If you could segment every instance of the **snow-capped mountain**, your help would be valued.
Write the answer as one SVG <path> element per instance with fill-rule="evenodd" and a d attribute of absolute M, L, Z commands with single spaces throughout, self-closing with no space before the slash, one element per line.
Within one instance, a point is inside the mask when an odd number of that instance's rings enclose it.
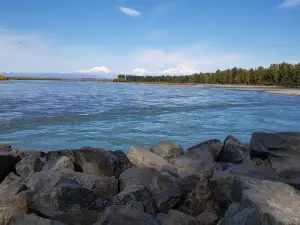
<path fill-rule="evenodd" d="M 196 73 L 197 73 L 197 71 L 193 69 L 181 68 L 169 68 L 171 69 L 163 70 L 162 73 L 164 75 L 190 75 Z"/>
<path fill-rule="evenodd" d="M 140 76 L 150 74 L 146 69 L 141 68 L 137 68 L 133 70 L 132 73 L 132 74 Z"/>
<path fill-rule="evenodd" d="M 83 73 L 90 73 L 105 74 L 112 74 L 113 72 L 109 69 L 103 66 L 101 67 L 94 67 L 88 70 L 80 70 L 76 72 Z"/>

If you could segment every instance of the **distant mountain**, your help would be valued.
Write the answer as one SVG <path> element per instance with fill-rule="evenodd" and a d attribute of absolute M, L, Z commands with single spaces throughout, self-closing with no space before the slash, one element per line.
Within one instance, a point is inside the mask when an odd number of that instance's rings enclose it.
<path fill-rule="evenodd" d="M 94 67 L 88 70 L 79 70 L 78 73 L 83 73 L 88 74 L 92 73 L 99 74 L 113 74 L 113 72 L 109 69 L 103 66 L 101 67 Z"/>

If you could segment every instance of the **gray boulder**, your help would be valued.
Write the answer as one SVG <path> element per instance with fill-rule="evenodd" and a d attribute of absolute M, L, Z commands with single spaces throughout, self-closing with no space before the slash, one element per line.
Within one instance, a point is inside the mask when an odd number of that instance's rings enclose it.
<path fill-rule="evenodd" d="M 89 189 L 84 188 L 79 185 L 73 184 L 61 184 L 52 188 L 39 193 L 34 194 L 31 202 L 30 207 L 34 212 L 38 212 L 39 214 L 51 219 L 60 221 L 69 224 L 91 224 L 97 221 L 99 213 L 103 211 L 108 201 L 108 200 L 98 195 L 93 191 Z"/>
<path fill-rule="evenodd" d="M 12 150 L 10 153 L 13 155 L 18 156 L 22 159 L 28 156 L 30 156 L 40 158 L 46 157 L 46 153 L 38 150 Z"/>
<path fill-rule="evenodd" d="M 7 174 L 11 173 L 9 172 L 14 172 L 16 163 L 19 161 L 19 158 L 16 157 L 7 153 L 0 153 L 0 182 L 5 178 Z"/>
<path fill-rule="evenodd" d="M 45 172 L 65 171 L 66 170 L 75 171 L 74 163 L 70 158 L 66 156 L 62 156 L 61 158 L 58 158 L 58 160 L 53 160 L 47 161 L 45 166 L 43 167 L 42 171 Z"/>
<path fill-rule="evenodd" d="M 217 223 L 219 219 L 219 217 L 215 214 L 217 213 L 211 212 L 204 212 L 202 213 L 196 217 L 197 222 L 198 220 L 198 225 L 213 225 L 217 224 Z"/>
<path fill-rule="evenodd" d="M 115 150 L 117 151 L 109 151 L 109 153 L 110 153 L 118 158 L 120 162 L 120 167 L 121 171 L 120 171 L 121 173 L 128 169 L 129 167 L 130 169 L 133 165 L 129 160 L 127 156 L 124 152 L 120 150 Z"/>
<path fill-rule="evenodd" d="M 284 132 L 286 133 L 253 133 L 251 139 L 251 144 L 250 142 L 252 152 L 250 153 L 254 157 L 258 157 L 262 159 L 268 158 L 272 167 L 281 177 L 291 179 L 295 178 L 300 177 L 300 133 Z"/>
<path fill-rule="evenodd" d="M 143 147 L 132 145 L 130 148 L 130 150 L 127 156 L 131 163 L 136 166 L 141 167 L 146 167 L 153 168 L 158 170 L 162 170 L 165 167 L 171 166 L 169 163 L 159 156 L 155 154 L 149 150 Z"/>
<path fill-rule="evenodd" d="M 221 141 L 217 139 L 212 139 L 201 143 L 195 146 L 189 148 L 187 151 L 188 152 L 196 156 L 200 153 L 199 157 L 202 157 L 201 152 L 209 152 L 212 154 L 214 161 L 218 161 L 217 160 L 221 152 L 223 145 Z"/>
<path fill-rule="evenodd" d="M 193 217 L 191 216 L 175 210 L 169 210 L 167 214 L 160 213 L 156 215 L 156 219 L 162 224 L 160 225 L 198 225 L 198 224 L 197 220 Z"/>
<path fill-rule="evenodd" d="M 21 161 L 17 163 L 16 167 L 16 171 L 19 176 L 23 178 L 27 178 L 33 175 L 33 173 L 41 171 L 45 164 L 41 159 L 33 156 L 26 156 L 26 157 L 21 160 Z"/>
<path fill-rule="evenodd" d="M 127 170 L 120 175 L 119 184 L 120 191 L 134 187 L 138 185 L 146 186 L 151 193 L 157 205 L 160 212 L 166 212 L 170 209 L 177 205 L 180 199 L 183 194 L 183 192 L 180 186 L 180 180 L 166 172 L 161 172 L 151 168 L 142 167 L 140 168 L 131 168 Z"/>
<path fill-rule="evenodd" d="M 58 221 L 43 218 L 36 216 L 38 215 L 33 214 L 15 213 L 10 219 L 8 223 L 10 225 L 67 225 L 63 223 Z"/>
<path fill-rule="evenodd" d="M 30 179 L 27 184 L 28 188 L 34 193 L 40 193 L 57 186 L 61 184 L 76 184 L 82 187 L 87 189 L 92 190 L 98 195 L 108 198 L 112 197 L 118 193 L 118 180 L 114 177 L 107 177 L 95 176 L 87 174 L 69 171 L 60 171 L 56 172 L 43 172 L 35 173 Z"/>
<path fill-rule="evenodd" d="M 161 225 L 153 216 L 142 212 L 133 208 L 131 208 L 124 206 L 116 205 L 108 208 L 104 213 L 104 214 L 100 220 L 93 224 L 96 225 L 122 225 L 126 224 L 131 225 Z"/>
<path fill-rule="evenodd" d="M 228 136 L 224 141 L 223 149 L 222 150 L 219 157 L 218 161 L 223 162 L 237 163 L 236 164 L 240 163 L 245 160 L 250 158 L 250 150 L 248 145 L 242 143 L 238 140 L 232 136 Z"/>
<path fill-rule="evenodd" d="M 151 193 L 149 192 L 145 186 L 137 186 L 121 191 L 120 193 L 113 197 L 112 201 L 111 201 L 110 205 L 123 205 L 132 208 L 136 209 L 149 214 L 153 214 L 157 212 L 157 207 L 154 198 L 153 198 Z"/>
<path fill-rule="evenodd" d="M 166 140 L 168 141 L 162 141 L 154 145 L 150 148 L 150 151 L 158 155 L 164 159 L 166 160 L 177 157 L 183 154 L 183 148 L 179 145 L 173 143 L 173 142 Z"/>

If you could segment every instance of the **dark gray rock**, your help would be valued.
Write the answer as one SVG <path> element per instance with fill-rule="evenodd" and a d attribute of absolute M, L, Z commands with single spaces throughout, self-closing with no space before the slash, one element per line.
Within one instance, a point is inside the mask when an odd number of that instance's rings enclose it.
<path fill-rule="evenodd" d="M 33 193 L 40 193 L 57 186 L 61 184 L 75 184 L 79 185 L 83 188 L 89 189 L 90 190 L 94 190 L 95 194 L 100 195 L 107 198 L 111 198 L 118 193 L 118 180 L 114 177 L 107 177 L 95 176 L 88 174 L 81 173 L 68 171 L 60 171 L 58 172 L 43 172 L 35 173 L 28 182 L 27 185 Z"/>
<path fill-rule="evenodd" d="M 0 144 L 0 152 L 8 152 L 12 151 L 12 149 L 11 145 L 7 144 Z"/>
<path fill-rule="evenodd" d="M 83 188 L 79 185 L 73 184 L 62 184 L 33 195 L 32 201 L 30 205 L 31 210 L 51 219 L 60 221 L 69 224 L 91 224 L 97 221 L 99 213 L 103 211 L 108 201 L 104 198 L 98 195 L 93 191 L 89 189 Z"/>
<path fill-rule="evenodd" d="M 172 166 L 165 160 L 159 156 L 150 151 L 150 150 L 143 147 L 132 145 L 130 148 L 130 150 L 127 156 L 131 163 L 136 166 L 141 167 L 146 167 L 153 168 L 158 170 L 162 170 L 163 168 Z"/>
<path fill-rule="evenodd" d="M 166 140 L 168 141 L 162 141 L 154 145 L 150 148 L 150 151 L 158 155 L 164 159 L 166 160 L 177 157 L 183 154 L 183 148 L 179 145 L 173 143 L 173 142 Z"/>
<path fill-rule="evenodd" d="M 201 157 L 202 156 L 200 152 L 210 152 L 212 155 L 215 161 L 217 160 L 222 149 L 223 145 L 221 141 L 217 139 L 212 139 L 201 143 L 195 146 L 189 148 L 187 151 L 188 152 L 196 156 L 200 153 L 199 157 Z"/>
<path fill-rule="evenodd" d="M 10 225 L 65 225 L 67 224 L 57 221 L 43 218 L 36 216 L 38 215 L 33 214 L 15 213 L 10 219 L 8 223 Z"/>
<path fill-rule="evenodd" d="M 104 216 L 100 220 L 93 224 L 96 225 L 125 225 L 123 224 L 130 225 L 162 225 L 151 215 L 147 214 L 135 209 L 126 207 L 127 206 L 111 206 L 105 211 Z"/>
<path fill-rule="evenodd" d="M 45 166 L 43 167 L 42 171 L 45 172 L 65 171 L 67 170 L 71 171 L 75 171 L 75 168 L 74 163 L 70 158 L 66 156 L 62 156 L 61 158 L 58 158 L 58 160 L 53 160 L 47 161 Z"/>
<path fill-rule="evenodd" d="M 149 214 L 153 214 L 157 212 L 157 207 L 154 198 L 153 198 L 151 193 L 149 192 L 145 186 L 137 186 L 121 191 L 120 193 L 113 197 L 112 201 L 111 201 L 110 205 L 123 205 L 132 208 L 136 209 Z"/>
<path fill-rule="evenodd" d="M 217 223 L 219 219 L 219 217 L 215 214 L 217 213 L 211 212 L 204 212 L 202 213 L 196 217 L 197 222 L 198 220 L 198 225 L 213 225 L 217 224 Z"/>
<path fill-rule="evenodd" d="M 164 213 L 157 214 L 156 218 L 161 224 L 162 225 L 198 225 L 198 224 L 197 220 L 193 217 L 191 216 L 175 210 L 169 210 L 167 214 L 162 214 Z"/>
<path fill-rule="evenodd" d="M 245 160 L 250 158 L 250 150 L 248 145 L 242 143 L 238 140 L 232 136 L 228 136 L 224 141 L 223 149 L 222 150 L 219 157 L 218 161 L 223 162 L 237 163 L 236 164 L 240 163 Z"/>
<path fill-rule="evenodd" d="M 33 156 L 26 156 L 26 157 L 21 160 L 21 161 L 17 163 L 16 168 L 16 172 L 20 177 L 25 178 L 31 177 L 35 172 L 40 172 L 44 166 L 45 164 L 41 159 Z"/>
<path fill-rule="evenodd" d="M 14 150 L 10 152 L 12 154 L 16 156 L 18 156 L 22 159 L 28 156 L 30 156 L 40 158 L 46 157 L 46 153 L 38 150 Z"/>
<path fill-rule="evenodd" d="M 146 186 L 151 193 L 157 205 L 160 212 L 166 212 L 170 209 L 177 205 L 180 200 L 181 196 L 183 195 L 183 191 L 180 186 L 180 180 L 166 172 L 161 172 L 151 168 L 142 167 L 140 168 L 131 168 L 122 173 L 119 180 L 119 186 L 121 191 L 131 188 L 138 185 Z"/>
<path fill-rule="evenodd" d="M 19 161 L 19 158 L 9 154 L 10 153 L 0 153 L 0 182 L 2 182 L 2 181 L 6 176 L 8 174 L 11 172 L 14 172 L 16 163 Z"/>
<path fill-rule="evenodd" d="M 115 150 L 117 151 L 109 151 L 109 153 L 110 153 L 118 158 L 120 162 L 121 173 L 128 169 L 129 168 L 133 167 L 133 165 L 129 160 L 127 156 L 124 152 L 120 150 Z"/>
<path fill-rule="evenodd" d="M 286 178 L 295 178 L 300 177 L 300 133 L 284 132 L 286 133 L 253 133 L 251 139 L 251 154 L 264 160 L 266 157 L 270 162 L 272 167 L 281 177 Z"/>

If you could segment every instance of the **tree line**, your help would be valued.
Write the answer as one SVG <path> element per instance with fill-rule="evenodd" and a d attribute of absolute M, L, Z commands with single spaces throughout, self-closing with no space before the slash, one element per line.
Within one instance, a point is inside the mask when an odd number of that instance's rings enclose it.
<path fill-rule="evenodd" d="M 262 67 L 254 68 L 249 69 L 235 68 L 224 70 L 218 70 L 213 73 L 198 73 L 190 75 L 174 76 L 148 76 L 126 75 L 118 75 L 118 79 L 113 80 L 119 82 L 149 82 L 172 83 L 184 83 L 207 84 L 240 84 L 263 85 L 269 85 L 292 86 L 300 86 L 300 63 L 296 64 L 281 63 L 279 64 L 272 64 L 267 68 Z"/>

